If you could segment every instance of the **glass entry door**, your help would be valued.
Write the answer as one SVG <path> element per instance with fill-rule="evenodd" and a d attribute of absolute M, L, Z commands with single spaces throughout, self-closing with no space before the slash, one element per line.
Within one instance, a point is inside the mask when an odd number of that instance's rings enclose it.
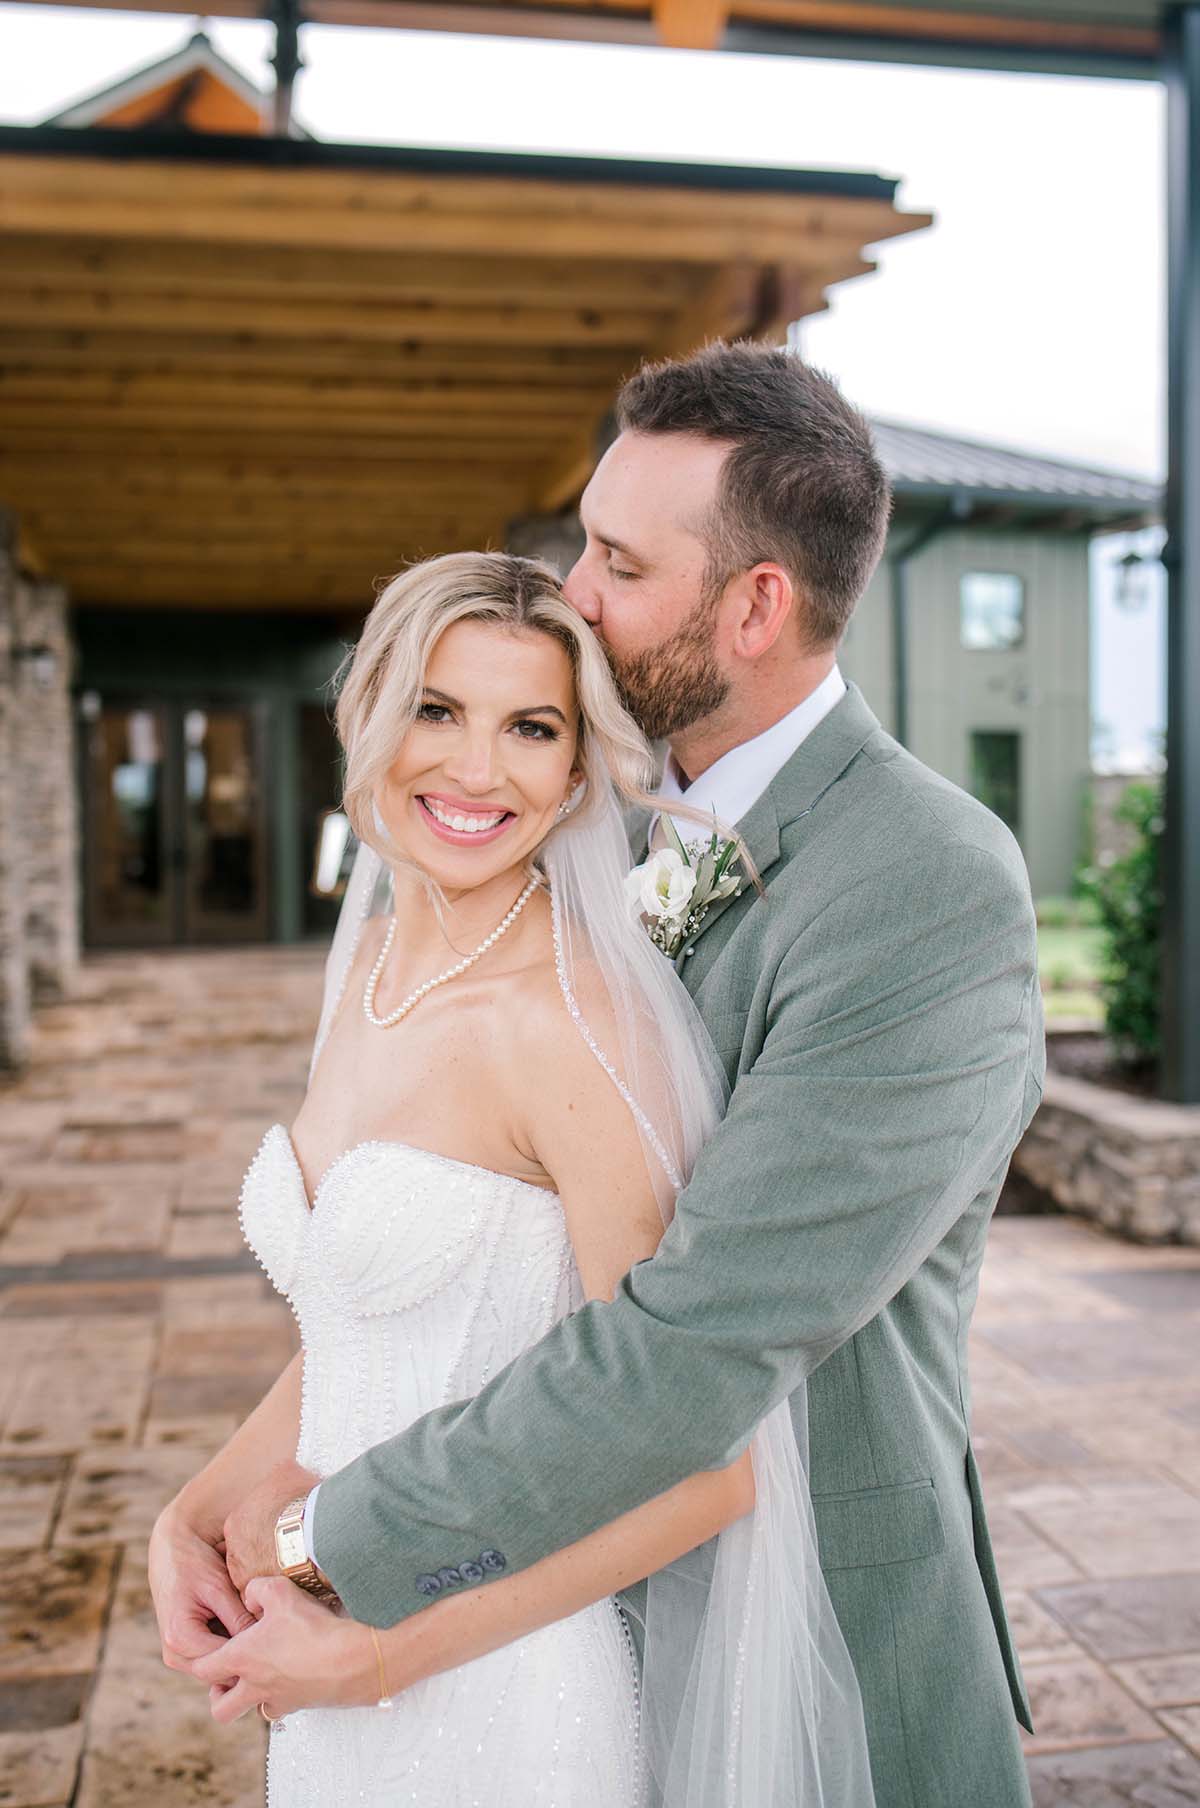
<path fill-rule="evenodd" d="M 88 691 L 79 701 L 82 777 L 85 938 L 91 946 L 138 946 L 264 940 L 268 934 L 265 738 L 260 704 L 223 701 L 199 703 L 107 697 Z"/>
<path fill-rule="evenodd" d="M 262 762 L 253 710 L 247 706 L 223 704 L 183 711 L 184 781 L 183 941 L 263 940 L 267 933 L 266 900 L 263 879 Z"/>

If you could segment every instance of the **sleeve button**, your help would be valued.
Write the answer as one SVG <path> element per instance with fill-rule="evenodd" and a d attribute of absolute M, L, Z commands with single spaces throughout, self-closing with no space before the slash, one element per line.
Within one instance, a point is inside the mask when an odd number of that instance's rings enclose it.
<path fill-rule="evenodd" d="M 464 1582 L 475 1584 L 483 1580 L 485 1573 L 479 1561 L 469 1560 L 459 1564 L 459 1574 Z"/>
<path fill-rule="evenodd" d="M 507 1567 L 507 1560 L 502 1553 L 494 1549 L 489 1549 L 482 1552 L 479 1559 L 480 1563 L 485 1570 L 492 1573 L 497 1573 Z"/>
<path fill-rule="evenodd" d="M 458 1586 L 462 1579 L 459 1569 L 452 1567 L 443 1567 L 437 1573 L 437 1580 L 441 1587 L 448 1588 Z"/>
<path fill-rule="evenodd" d="M 442 1584 L 437 1575 L 429 1574 L 419 1574 L 415 1579 L 415 1586 L 418 1592 L 425 1597 L 431 1597 L 441 1592 Z"/>

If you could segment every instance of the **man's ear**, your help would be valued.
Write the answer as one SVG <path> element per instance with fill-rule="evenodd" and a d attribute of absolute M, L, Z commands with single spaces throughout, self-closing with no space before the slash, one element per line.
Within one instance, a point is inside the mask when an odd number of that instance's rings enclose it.
<path fill-rule="evenodd" d="M 738 587 L 739 612 L 735 618 L 731 650 L 737 656 L 750 661 L 759 658 L 774 645 L 796 606 L 795 587 L 789 574 L 779 564 L 764 560 L 743 574 Z"/>

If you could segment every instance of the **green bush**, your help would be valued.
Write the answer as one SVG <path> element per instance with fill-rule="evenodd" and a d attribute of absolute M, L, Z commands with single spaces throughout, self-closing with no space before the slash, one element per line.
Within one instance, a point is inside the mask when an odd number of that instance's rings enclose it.
<path fill-rule="evenodd" d="M 1126 1066 L 1144 1066 L 1158 1061 L 1160 1036 L 1162 794 L 1160 781 L 1134 782 L 1126 790 L 1116 810 L 1117 819 L 1130 827 L 1135 838 L 1129 852 L 1105 868 L 1092 870 L 1086 883 L 1097 907 L 1104 936 L 1104 967 L 1101 980 L 1107 1030 L 1117 1059 Z"/>

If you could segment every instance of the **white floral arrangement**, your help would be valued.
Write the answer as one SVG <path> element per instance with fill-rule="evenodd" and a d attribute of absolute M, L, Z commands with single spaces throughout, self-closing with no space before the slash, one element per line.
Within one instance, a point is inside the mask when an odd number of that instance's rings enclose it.
<path fill-rule="evenodd" d="M 699 926 L 714 903 L 741 891 L 741 878 L 731 870 L 739 852 L 737 841 L 721 838 L 715 829 L 707 843 L 696 841 L 683 844 L 669 815 L 664 812 L 660 819 L 670 844 L 651 855 L 643 864 L 631 870 L 626 879 L 626 896 L 637 918 L 647 930 L 654 945 L 672 958 Z"/>

